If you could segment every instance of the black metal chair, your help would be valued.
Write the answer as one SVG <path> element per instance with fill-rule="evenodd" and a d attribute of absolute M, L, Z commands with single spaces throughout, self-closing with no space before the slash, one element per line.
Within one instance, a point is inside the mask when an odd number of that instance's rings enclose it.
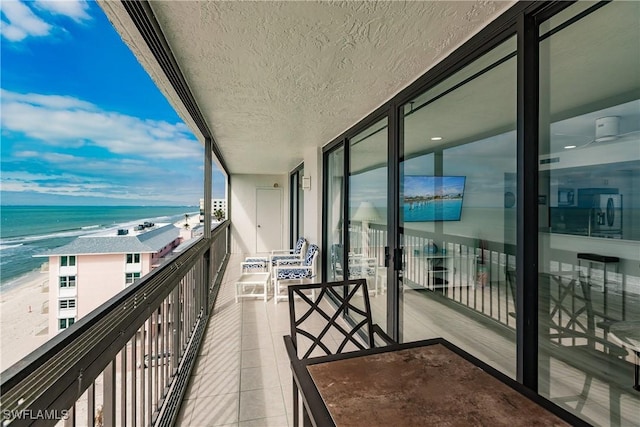
<path fill-rule="evenodd" d="M 624 379 L 631 376 L 632 365 L 625 360 L 628 353 L 624 348 L 605 338 L 596 330 L 596 326 L 602 327 L 602 322 L 596 322 L 597 317 L 610 320 L 594 311 L 590 286 L 580 275 L 572 272 L 562 272 L 557 274 L 539 273 L 540 313 L 540 350 L 544 357 L 553 357 L 576 368 L 584 374 L 585 378 L 582 390 L 578 395 L 554 399 L 560 403 L 577 402 L 575 409 L 578 412 L 582 411 L 594 377 L 604 381 L 616 378 L 615 382 L 623 383 Z"/>
<path fill-rule="evenodd" d="M 377 325 L 373 324 L 367 284 L 365 278 L 327 283 L 294 285 L 288 286 L 291 335 L 284 337 L 290 358 L 305 359 L 312 357 L 336 354 L 376 347 L 376 335 L 382 346 L 396 343 Z M 298 389 L 294 378 L 293 383 L 293 408 L 294 426 L 298 426 L 299 421 L 298 404 Z M 315 296 L 310 298 L 306 293 L 314 290 Z"/>

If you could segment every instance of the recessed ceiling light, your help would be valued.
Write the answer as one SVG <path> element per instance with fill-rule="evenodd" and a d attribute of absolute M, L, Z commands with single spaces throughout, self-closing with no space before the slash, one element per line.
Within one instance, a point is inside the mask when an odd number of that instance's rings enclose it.
<path fill-rule="evenodd" d="M 442 140 L 442 137 L 432 137 L 431 140 L 433 141 L 437 141 Z"/>
<path fill-rule="evenodd" d="M 563 148 L 565 149 L 571 149 L 576 148 L 576 145 L 568 145 Z"/>

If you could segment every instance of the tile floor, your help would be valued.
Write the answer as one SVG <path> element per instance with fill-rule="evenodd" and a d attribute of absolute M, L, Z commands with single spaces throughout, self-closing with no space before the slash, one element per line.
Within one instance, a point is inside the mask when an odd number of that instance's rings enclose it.
<path fill-rule="evenodd" d="M 177 426 L 245 426 L 284 427 L 292 425 L 292 382 L 288 359 L 282 337 L 289 333 L 289 315 L 287 302 L 280 302 L 276 305 L 271 297 L 266 303 L 260 298 L 245 298 L 235 303 L 234 284 L 240 273 L 236 267 L 241 262 L 241 255 L 232 254 L 218 297 L 214 314 L 208 325 L 200 352 L 179 416 Z"/>

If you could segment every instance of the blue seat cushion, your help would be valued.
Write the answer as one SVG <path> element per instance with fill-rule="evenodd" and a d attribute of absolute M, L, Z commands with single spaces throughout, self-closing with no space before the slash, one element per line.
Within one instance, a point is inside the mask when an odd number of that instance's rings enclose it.
<path fill-rule="evenodd" d="M 272 265 L 275 266 L 279 263 L 277 262 L 280 261 L 280 265 L 286 265 L 299 264 L 300 262 L 300 256 L 296 255 L 277 255 L 272 257 Z"/>
<path fill-rule="evenodd" d="M 294 279 L 311 278 L 311 269 L 277 269 L 277 279 L 289 279 L 293 280 Z"/>

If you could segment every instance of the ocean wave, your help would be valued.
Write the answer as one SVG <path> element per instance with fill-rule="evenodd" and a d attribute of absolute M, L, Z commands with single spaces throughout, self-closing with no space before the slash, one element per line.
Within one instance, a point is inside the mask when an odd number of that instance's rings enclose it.
<path fill-rule="evenodd" d="M 0 250 L 2 250 L 19 247 L 23 245 L 23 243 L 18 243 L 16 244 L 0 244 Z"/>
<path fill-rule="evenodd" d="M 98 225 L 94 225 L 86 226 L 81 227 L 82 230 L 87 230 L 100 228 L 101 226 L 99 223 Z"/>
<path fill-rule="evenodd" d="M 76 237 L 93 234 L 97 232 L 111 231 L 119 229 L 132 227 L 145 221 L 149 221 L 157 223 L 168 222 L 174 222 L 184 216 L 183 214 L 177 214 L 175 215 L 168 215 L 115 222 L 108 225 L 93 225 L 70 229 L 60 230 L 50 233 L 29 235 L 17 237 L 12 237 L 4 239 L 0 239 L 0 249 L 6 249 L 18 247 L 24 244 L 27 244 L 42 240 L 69 237 Z"/>

